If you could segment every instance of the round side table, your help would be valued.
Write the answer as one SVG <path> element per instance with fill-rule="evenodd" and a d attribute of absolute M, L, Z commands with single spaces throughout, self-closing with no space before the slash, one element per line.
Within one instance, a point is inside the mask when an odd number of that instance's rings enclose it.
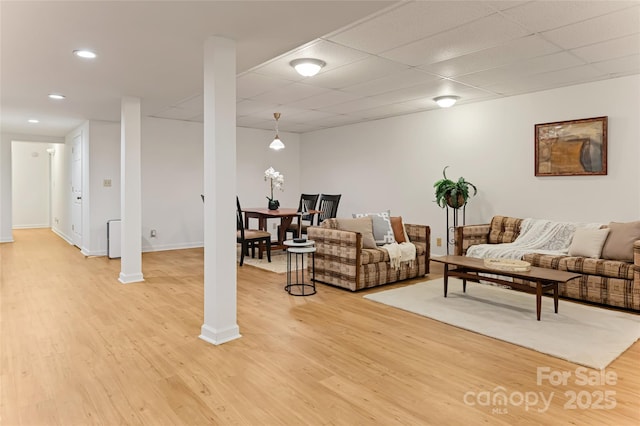
<path fill-rule="evenodd" d="M 285 289 L 290 295 L 297 296 L 309 296 L 316 293 L 315 281 L 315 254 L 316 250 L 314 240 L 306 240 L 303 242 L 296 242 L 292 240 L 288 240 L 283 243 L 287 246 L 287 282 Z M 305 282 L 304 272 L 305 270 L 305 263 L 304 258 L 310 254 L 312 258 L 312 278 L 310 283 Z M 295 259 L 295 282 L 293 279 L 292 264 Z"/>

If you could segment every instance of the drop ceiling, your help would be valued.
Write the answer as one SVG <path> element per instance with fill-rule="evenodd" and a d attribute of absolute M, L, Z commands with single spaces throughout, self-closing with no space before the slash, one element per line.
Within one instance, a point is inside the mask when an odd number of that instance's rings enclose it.
<path fill-rule="evenodd" d="M 432 98 L 450 94 L 460 96 L 459 105 L 640 73 L 640 1 L 415 1 L 393 2 L 366 1 L 226 2 L 0 2 L 2 29 L 0 91 L 2 132 L 62 136 L 84 120 L 119 121 L 121 96 L 140 96 L 143 115 L 196 122 L 203 120 L 202 81 L 202 45 L 208 35 L 222 35 L 237 40 L 237 125 L 247 128 L 274 129 L 273 112 L 281 112 L 279 130 L 300 133 L 438 108 Z M 315 77 L 300 77 L 288 63 L 303 56 L 324 60 L 327 64 Z M 70 53 L 80 47 L 94 48 L 100 55 L 95 62 L 80 61 Z M 52 90 L 67 94 L 67 99 L 58 103 L 45 98 Z M 38 125 L 27 124 L 28 118 L 40 118 Z"/>

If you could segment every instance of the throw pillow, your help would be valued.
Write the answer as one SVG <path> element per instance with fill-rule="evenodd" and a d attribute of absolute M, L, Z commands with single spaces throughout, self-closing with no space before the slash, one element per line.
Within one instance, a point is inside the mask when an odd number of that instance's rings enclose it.
<path fill-rule="evenodd" d="M 611 222 L 609 225 L 610 232 L 602 251 L 602 257 L 605 259 L 617 260 L 629 262 L 633 262 L 633 243 L 640 238 L 640 221 L 633 222 L 623 223 Z"/>
<path fill-rule="evenodd" d="M 390 217 L 391 224 L 394 235 L 395 240 L 397 243 L 401 243 L 406 242 L 403 221 L 401 216 L 399 217 Z"/>
<path fill-rule="evenodd" d="M 378 213 L 361 213 L 353 214 L 353 218 L 356 218 L 368 216 L 372 218 L 374 239 L 377 245 L 382 245 L 395 242 L 394 235 L 390 219 L 390 210 Z"/>
<path fill-rule="evenodd" d="M 609 228 L 598 229 L 577 228 L 573 236 L 573 238 L 568 250 L 568 254 L 571 256 L 577 256 L 593 258 L 600 258 L 603 247 L 609 233 Z"/>
<path fill-rule="evenodd" d="M 361 218 L 356 218 L 352 219 L 348 218 L 337 218 L 338 225 L 338 229 L 346 231 L 357 232 L 362 233 L 362 240 L 363 248 L 376 248 L 377 246 L 374 239 L 372 228 L 372 217 L 363 217 Z"/>

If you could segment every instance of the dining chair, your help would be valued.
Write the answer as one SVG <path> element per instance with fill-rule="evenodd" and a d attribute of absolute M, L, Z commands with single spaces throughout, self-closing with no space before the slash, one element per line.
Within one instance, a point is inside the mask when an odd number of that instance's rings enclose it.
<path fill-rule="evenodd" d="M 321 194 L 319 198 L 319 203 L 317 209 L 321 212 L 317 214 L 317 225 L 320 225 L 325 219 L 332 218 L 336 217 L 341 194 L 331 195 L 325 194 Z"/>
<path fill-rule="evenodd" d="M 292 233 L 294 239 L 299 237 L 298 233 L 299 225 L 301 229 L 301 234 L 305 234 L 307 226 L 312 224 L 315 214 L 312 213 L 308 214 L 303 214 L 297 217 L 288 227 L 285 232 L 285 240 L 287 233 Z M 298 208 L 298 212 L 307 212 L 316 208 L 317 201 L 319 197 L 319 194 L 301 194 Z M 278 235 L 280 235 L 280 227 L 278 227 Z M 304 224 L 302 221 L 309 222 Z"/>
<path fill-rule="evenodd" d="M 237 243 L 241 244 L 241 253 L 240 266 L 243 266 L 245 254 L 247 255 L 250 247 L 252 251 L 251 257 L 255 257 L 255 248 L 256 244 L 265 244 L 268 262 L 271 262 L 271 235 L 269 232 L 256 229 L 245 229 L 244 220 L 239 198 L 236 196 L 237 204 Z"/>

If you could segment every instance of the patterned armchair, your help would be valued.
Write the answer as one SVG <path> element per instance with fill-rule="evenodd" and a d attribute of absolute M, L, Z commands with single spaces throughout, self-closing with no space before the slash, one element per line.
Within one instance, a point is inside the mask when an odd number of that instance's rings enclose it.
<path fill-rule="evenodd" d="M 357 232 L 346 231 L 338 229 L 338 221 L 334 219 L 327 219 L 318 226 L 308 228 L 308 238 L 315 241 L 316 248 L 315 267 L 315 277 L 317 281 L 354 291 L 421 276 L 429 273 L 430 253 L 430 227 L 425 225 L 405 224 L 405 229 L 411 243 L 416 246 L 416 259 L 411 264 L 404 262 L 399 269 L 392 269 L 388 251 L 381 249 L 362 249 L 362 235 Z"/>

